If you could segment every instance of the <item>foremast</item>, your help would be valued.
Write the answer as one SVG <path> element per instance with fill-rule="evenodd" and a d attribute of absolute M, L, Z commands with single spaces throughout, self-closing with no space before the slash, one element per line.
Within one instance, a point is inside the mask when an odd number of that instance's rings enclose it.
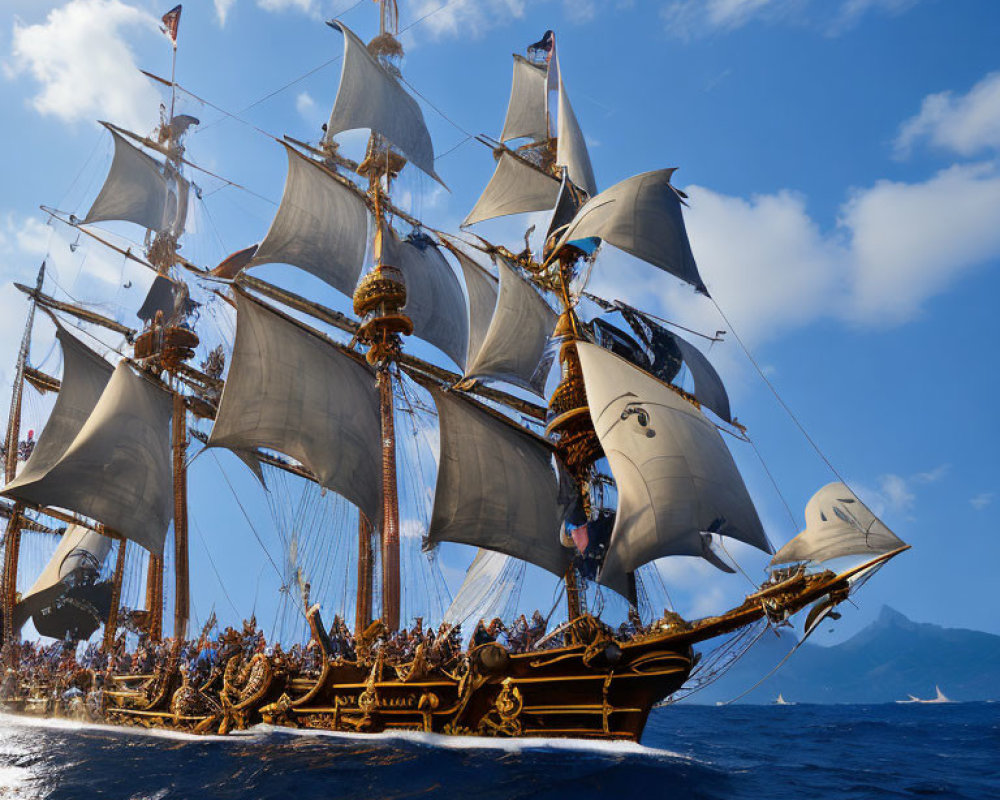
<path fill-rule="evenodd" d="M 45 267 L 44 261 L 39 270 L 34 291 L 31 295 L 26 323 L 18 354 L 13 384 L 12 396 L 5 442 L 5 482 L 9 483 L 16 475 L 20 441 L 20 427 L 25 375 L 30 348 L 34 317 L 44 279 Z M 9 515 L 4 541 L 4 558 L 2 574 L 2 597 L 3 631 L 2 645 L 6 648 L 15 641 L 16 632 L 13 625 L 13 612 L 17 597 L 17 576 L 24 505 L 16 501 Z"/>

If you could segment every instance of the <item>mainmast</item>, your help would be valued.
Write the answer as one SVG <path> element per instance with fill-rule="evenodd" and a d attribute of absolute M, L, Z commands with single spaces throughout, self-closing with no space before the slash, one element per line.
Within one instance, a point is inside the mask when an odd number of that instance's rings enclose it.
<path fill-rule="evenodd" d="M 34 316 L 38 297 L 44 280 L 45 266 L 43 261 L 37 276 L 35 289 L 31 296 L 26 323 L 17 359 L 5 444 L 5 483 L 10 483 L 16 475 L 20 437 L 20 426 L 25 373 L 30 347 Z M 17 592 L 16 588 L 23 506 L 22 502 L 16 502 L 10 514 L 4 540 L 4 558 L 2 578 L 3 646 L 13 643 L 16 635 L 13 624 L 13 614 Z"/>
<path fill-rule="evenodd" d="M 385 201 L 389 194 L 391 182 L 406 162 L 383 137 L 373 130 L 369 141 L 365 158 L 358 168 L 358 174 L 368 177 L 375 222 L 373 253 L 373 269 L 362 279 L 353 296 L 354 311 L 363 322 L 358 332 L 358 340 L 368 346 L 367 359 L 376 369 L 381 424 L 382 498 L 381 550 L 382 554 L 382 619 L 389 630 L 397 630 L 400 620 L 399 517 L 394 419 L 392 367 L 401 352 L 401 336 L 413 333 L 413 322 L 401 311 L 407 300 L 406 282 L 397 266 L 384 263 L 384 240 L 386 223 Z M 402 48 L 395 37 L 398 32 L 398 13 L 395 0 L 380 0 L 380 33 L 375 42 L 377 59 L 390 69 L 402 54 Z M 359 551 L 359 609 L 364 598 L 371 597 L 370 570 L 362 561 L 366 554 Z"/>

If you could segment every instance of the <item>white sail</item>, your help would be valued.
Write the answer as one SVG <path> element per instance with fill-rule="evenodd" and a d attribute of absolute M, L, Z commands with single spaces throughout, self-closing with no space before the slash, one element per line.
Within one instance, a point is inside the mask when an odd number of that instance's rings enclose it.
<path fill-rule="evenodd" d="M 13 482 L 4 487 L 3 493 L 13 497 L 19 497 L 19 487 L 30 486 L 45 477 L 70 446 L 94 409 L 112 374 L 114 368 L 101 357 L 58 325 L 56 333 L 63 355 L 63 371 L 60 389 L 48 420 L 29 458 Z"/>
<path fill-rule="evenodd" d="M 116 220 L 129 221 L 156 232 L 167 232 L 179 237 L 183 231 L 187 210 L 187 195 L 190 187 L 187 181 L 127 141 L 115 131 L 111 131 L 115 147 L 114 158 L 108 175 L 100 192 L 83 221 L 87 223 Z"/>
<path fill-rule="evenodd" d="M 59 584 L 79 570 L 88 570 L 95 574 L 99 573 L 112 545 L 112 540 L 94 531 L 79 525 L 70 525 L 61 537 L 55 552 L 24 597 L 23 601 L 29 601 L 35 596 Z"/>
<path fill-rule="evenodd" d="M 475 354 L 470 353 L 466 374 L 466 378 L 500 379 L 541 395 L 547 375 L 546 350 L 556 322 L 556 315 L 532 285 L 501 257 L 496 262 L 500 277 L 498 296 L 490 324 L 481 346 Z"/>
<path fill-rule="evenodd" d="M 428 239 L 399 240 L 389 228 L 383 238 L 383 262 L 401 270 L 406 284 L 406 304 L 402 310 L 412 321 L 415 335 L 439 348 L 464 369 L 469 331 L 469 324 L 462 287 L 453 269 L 433 242 Z"/>
<path fill-rule="evenodd" d="M 565 167 L 571 181 L 591 197 L 597 194 L 596 182 L 585 138 L 573 110 L 560 72 L 558 82 L 558 102 L 556 164 Z"/>
<path fill-rule="evenodd" d="M 481 619 L 489 619 L 499 614 L 507 603 L 512 593 L 517 587 L 517 581 L 504 581 L 503 577 L 509 566 L 516 563 L 511 557 L 502 553 L 483 549 L 479 549 L 461 585 L 452 602 L 444 613 L 442 621 L 450 625 L 464 625 L 470 621 L 474 623 Z M 466 632 L 468 638 L 474 631 L 467 627 Z"/>
<path fill-rule="evenodd" d="M 306 157 L 286 145 L 288 156 L 288 173 L 281 202 L 267 234 L 250 261 L 247 268 L 270 263 L 286 263 L 306 270 L 348 296 L 352 295 L 363 266 L 367 238 L 368 212 L 361 198 Z"/>
<path fill-rule="evenodd" d="M 467 366 L 481 349 L 491 323 L 497 303 L 498 289 L 498 280 L 471 257 L 456 247 L 452 247 L 451 251 L 461 267 L 466 289 L 468 308 L 468 339 L 465 358 L 462 363 L 463 367 Z"/>
<path fill-rule="evenodd" d="M 344 34 L 345 45 L 340 85 L 327 127 L 328 136 L 354 129 L 368 129 L 382 136 L 396 148 L 413 164 L 444 185 L 434 170 L 434 155 L 432 141 L 419 106 L 401 85 L 397 77 L 386 71 L 370 53 L 364 43 L 340 21 L 330 21 L 330 25 Z"/>
<path fill-rule="evenodd" d="M 845 484 L 835 481 L 818 490 L 807 503 L 805 512 L 806 528 L 778 551 L 772 560 L 772 565 L 806 561 L 820 562 L 847 555 L 862 555 L 873 557 L 904 546 L 903 542 L 863 504 Z"/>
<path fill-rule="evenodd" d="M 375 523 L 381 518 L 381 434 L 378 397 L 373 371 L 344 352 L 240 292 L 236 292 L 237 328 L 232 361 L 208 444 L 245 452 L 258 448 L 270 448 L 298 460 L 316 476 L 319 483 L 352 501 Z"/>
<path fill-rule="evenodd" d="M 540 566 L 561 577 L 569 562 L 569 550 L 561 546 L 558 533 L 565 511 L 560 504 L 559 486 L 552 467 L 550 449 L 536 438 L 476 407 L 468 400 L 436 388 L 429 388 L 438 411 L 440 428 L 440 459 L 433 511 L 427 538 L 431 542 L 451 541 L 471 545 L 506 554 Z"/>
<path fill-rule="evenodd" d="M 514 55 L 513 77 L 510 97 L 500 141 L 504 142 L 519 138 L 529 138 L 535 140 L 544 140 L 548 138 L 548 125 L 546 107 L 547 79 L 547 69 L 545 65 L 530 62 L 522 56 Z"/>
<path fill-rule="evenodd" d="M 678 346 L 683 360 L 690 370 L 694 385 L 694 395 L 701 404 L 715 412 L 721 419 L 732 423 L 729 398 L 720 376 L 706 357 L 698 348 L 671 332 L 671 336 Z"/>
<path fill-rule="evenodd" d="M 672 274 L 707 294 L 692 253 L 683 220 L 680 201 L 669 180 L 675 169 L 665 169 L 645 173 L 629 178 L 592 197 L 581 209 L 560 240 L 560 247 L 570 241 L 595 237 Z"/>
<path fill-rule="evenodd" d="M 619 496 L 614 530 L 598 581 L 619 589 L 628 573 L 656 558 L 672 555 L 699 556 L 719 565 L 710 548 L 710 533 L 741 540 L 768 553 L 772 551 L 744 483 L 719 432 L 700 411 L 669 387 L 621 358 L 594 344 L 577 342 L 591 417 L 614 477 Z"/>
<path fill-rule="evenodd" d="M 151 379 L 139 375 L 123 360 L 118 365 L 89 416 L 65 452 L 41 475 L 26 470 L 3 490 L 4 494 L 41 505 L 65 508 L 96 520 L 155 554 L 161 553 L 173 506 L 170 429 L 172 402 L 170 394 Z"/>
<path fill-rule="evenodd" d="M 558 180 L 507 151 L 503 151 L 498 161 L 494 173 L 480 198 L 462 223 L 462 227 L 505 215 L 553 209 L 558 198 L 560 184 Z"/>

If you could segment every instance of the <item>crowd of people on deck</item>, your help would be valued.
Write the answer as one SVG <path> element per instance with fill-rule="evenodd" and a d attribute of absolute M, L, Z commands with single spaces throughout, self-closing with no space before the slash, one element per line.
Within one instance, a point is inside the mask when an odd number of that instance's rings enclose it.
<path fill-rule="evenodd" d="M 296 643 L 286 650 L 279 644 L 269 645 L 254 618 L 244 621 L 240 628 L 228 627 L 212 635 L 216 620 L 210 620 L 198 638 L 178 642 L 170 637 L 155 642 L 146 632 L 122 630 L 108 653 L 99 641 L 78 645 L 68 639 L 45 645 L 31 641 L 15 645 L 17 670 L 8 670 L 0 687 L 0 699 L 9 699 L 19 687 L 48 687 L 48 691 L 60 694 L 81 681 L 81 676 L 91 676 L 99 684 L 107 674 L 152 676 L 168 665 L 183 672 L 193 684 L 203 685 L 226 668 L 235 655 L 241 664 L 247 664 L 259 653 L 282 663 L 289 672 L 304 676 L 317 676 L 323 665 L 323 653 L 349 661 L 369 661 L 379 654 L 387 664 L 405 665 L 420 662 L 423 666 L 451 668 L 465 651 L 461 626 L 443 623 L 436 627 L 417 617 L 412 628 L 389 633 L 378 621 L 365 631 L 353 632 L 338 614 L 327 632 L 312 635 L 306 644 Z M 559 639 L 546 635 L 548 621 L 537 609 L 529 619 L 523 614 L 507 626 L 497 617 L 488 623 L 482 619 L 476 625 L 470 643 L 473 647 L 496 641 L 512 653 L 524 653 L 540 645 L 559 643 Z M 617 633 L 629 637 L 643 630 L 636 614 Z"/>

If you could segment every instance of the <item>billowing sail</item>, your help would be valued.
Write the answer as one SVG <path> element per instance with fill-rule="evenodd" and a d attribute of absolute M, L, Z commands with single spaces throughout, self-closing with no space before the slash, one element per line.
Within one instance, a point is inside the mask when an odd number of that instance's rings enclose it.
<path fill-rule="evenodd" d="M 440 460 L 433 511 L 428 536 L 430 542 L 453 541 L 507 554 L 542 567 L 561 577 L 565 572 L 570 556 L 559 540 L 559 529 L 566 510 L 560 505 L 559 486 L 551 464 L 550 449 L 542 442 L 481 410 L 465 399 L 435 388 L 429 388 L 437 407 L 440 427 Z"/>
<path fill-rule="evenodd" d="M 690 370 L 694 384 L 694 395 L 700 403 L 714 412 L 722 419 L 728 422 L 732 422 L 729 398 L 721 378 L 704 354 L 696 347 L 675 334 L 671 335 L 682 355 L 684 361 Z"/>
<path fill-rule="evenodd" d="M 531 284 L 524 279 L 501 257 L 496 261 L 500 278 L 496 304 L 488 330 L 478 351 L 470 355 L 465 377 L 485 379 L 500 379 L 542 395 L 547 374 L 546 349 L 556 323 L 556 315 Z"/>
<path fill-rule="evenodd" d="M 100 192 L 83 221 L 87 223 L 115 220 L 132 222 L 156 232 L 169 232 L 178 237 L 183 231 L 187 210 L 188 182 L 172 170 L 168 170 L 156 160 L 128 142 L 118 133 L 111 131 L 115 147 L 114 158 L 108 175 Z"/>
<path fill-rule="evenodd" d="M 464 368 L 469 330 L 469 326 L 461 284 L 451 266 L 429 237 L 417 235 L 401 242 L 390 229 L 383 238 L 383 262 L 400 269 L 405 279 L 407 299 L 403 311 L 412 321 L 415 335 L 436 346 Z"/>
<path fill-rule="evenodd" d="M 192 311 L 197 306 L 190 298 L 189 291 L 184 283 L 173 280 L 166 276 L 157 274 L 142 305 L 137 313 L 138 317 L 148 324 L 154 321 L 158 312 L 162 312 L 162 318 L 165 323 L 177 321 Z"/>
<path fill-rule="evenodd" d="M 529 138 L 536 141 L 548 139 L 548 125 L 546 107 L 547 77 L 546 65 L 533 63 L 521 56 L 515 54 L 512 85 L 509 103 L 500 139 L 501 142 L 519 138 Z"/>
<path fill-rule="evenodd" d="M 559 181 L 505 150 L 501 155 L 494 173 L 481 196 L 461 225 L 465 227 L 485 220 L 512 214 L 552 209 L 556 205 L 560 186 Z"/>
<path fill-rule="evenodd" d="M 94 409 L 113 372 L 111 365 L 59 325 L 56 332 L 63 354 L 63 374 L 59 392 L 48 420 L 28 460 L 14 481 L 4 488 L 4 493 L 18 498 L 18 487 L 31 485 L 45 477 L 70 446 Z"/>
<path fill-rule="evenodd" d="M 619 496 L 615 526 L 599 580 L 615 588 L 623 584 L 625 574 L 654 559 L 670 555 L 700 556 L 719 564 L 710 549 L 710 533 L 734 538 L 771 553 L 771 549 L 744 483 L 717 429 L 690 403 L 680 397 L 674 390 L 617 356 L 595 345 L 578 341 L 577 346 L 583 372 L 591 418 L 610 465 Z"/>
<path fill-rule="evenodd" d="M 319 483 L 355 503 L 372 521 L 381 519 L 381 434 L 378 396 L 372 371 L 341 350 L 240 292 L 236 292 L 237 330 L 232 359 L 209 444 L 246 452 L 258 448 L 270 448 L 296 459 L 317 476 Z"/>
<path fill-rule="evenodd" d="M 14 610 L 15 629 L 22 627 L 29 617 L 33 617 L 36 630 L 43 635 L 62 639 L 68 633 L 73 640 L 85 639 L 106 619 L 110 604 L 111 594 L 111 583 L 97 583 L 101 568 L 111 548 L 111 540 L 82 526 L 72 525 L 63 533 L 55 552 L 38 578 Z"/>
<path fill-rule="evenodd" d="M 578 187 L 586 192 L 591 197 L 597 194 L 596 182 L 584 136 L 571 105 L 560 73 L 558 84 L 558 110 L 556 164 L 566 168 L 569 179 Z"/>
<path fill-rule="evenodd" d="M 627 179 L 592 197 L 581 209 L 560 240 L 560 245 L 571 241 L 595 237 L 670 273 L 707 294 L 692 253 L 683 220 L 680 201 L 669 180 L 675 169 L 664 169 L 645 173 Z"/>
<path fill-rule="evenodd" d="M 473 259 L 456 247 L 449 248 L 461 267 L 467 293 L 468 311 L 468 340 L 465 359 L 461 363 L 466 367 L 481 349 L 490 326 L 497 303 L 498 289 L 498 280 Z"/>
<path fill-rule="evenodd" d="M 564 172 L 557 199 L 546 235 L 546 243 L 554 237 L 558 237 L 566 226 L 570 224 L 578 212 L 585 197 L 576 190 L 567 177 L 565 171 Z"/>
<path fill-rule="evenodd" d="M 364 203 L 357 194 L 341 184 L 308 158 L 288 146 L 288 173 L 281 202 L 267 234 L 250 261 L 249 267 L 270 263 L 283 263 L 293 265 L 309 272 L 350 297 L 362 270 L 367 240 L 368 213 Z"/>
<path fill-rule="evenodd" d="M 354 129 L 369 129 L 385 138 L 411 162 L 443 185 L 434 170 L 434 155 L 432 141 L 419 106 L 401 85 L 397 77 L 386 71 L 370 53 L 364 43 L 342 23 L 335 20 L 328 24 L 344 33 L 345 45 L 340 85 L 327 127 L 328 136 Z"/>
<path fill-rule="evenodd" d="M 818 490 L 805 506 L 806 528 L 778 551 L 772 560 L 772 564 L 812 561 L 819 562 L 850 555 L 877 556 L 904 546 L 903 542 L 863 504 L 845 484 L 835 481 Z"/>
<path fill-rule="evenodd" d="M 518 563 L 505 554 L 480 548 L 467 571 L 462 584 L 443 616 L 443 622 L 452 625 L 464 625 L 467 621 L 474 623 L 481 619 L 489 619 L 500 614 L 518 585 L 516 580 L 503 580 L 511 565 Z M 469 626 L 466 630 L 466 638 L 470 638 L 475 630 Z"/>
<path fill-rule="evenodd" d="M 151 380 L 137 374 L 125 361 L 118 364 L 89 416 L 65 452 L 41 475 L 27 469 L 3 490 L 3 494 L 38 504 L 66 508 L 94 519 L 153 553 L 160 554 L 172 513 L 173 500 L 170 431 L 172 400 L 170 394 Z"/>

